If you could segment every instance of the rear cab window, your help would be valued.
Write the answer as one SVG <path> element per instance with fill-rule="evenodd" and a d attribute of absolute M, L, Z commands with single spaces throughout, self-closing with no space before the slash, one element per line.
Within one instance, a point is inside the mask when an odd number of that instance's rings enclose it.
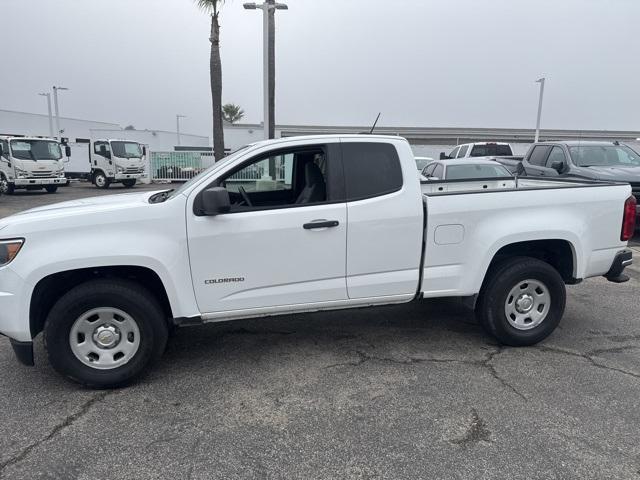
<path fill-rule="evenodd" d="M 512 151 L 510 145 L 506 144 L 482 144 L 478 145 L 474 145 L 469 156 L 473 157 L 496 156 L 513 156 Z"/>
<path fill-rule="evenodd" d="M 344 142 L 342 146 L 342 151 L 345 185 L 346 201 L 354 201 L 389 194 L 401 189 L 403 180 L 400 160 L 396 148 L 392 145 L 387 143 L 363 142 Z"/>

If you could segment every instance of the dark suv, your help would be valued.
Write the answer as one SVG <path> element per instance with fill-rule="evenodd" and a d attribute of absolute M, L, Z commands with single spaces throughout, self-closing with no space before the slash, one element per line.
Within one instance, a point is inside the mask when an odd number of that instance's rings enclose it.
<path fill-rule="evenodd" d="M 625 182 L 630 184 L 634 195 L 640 205 L 640 155 L 626 145 L 616 142 L 571 141 L 561 142 L 540 142 L 532 145 L 515 171 L 520 174 L 530 176 L 567 177 L 584 179 Z"/>

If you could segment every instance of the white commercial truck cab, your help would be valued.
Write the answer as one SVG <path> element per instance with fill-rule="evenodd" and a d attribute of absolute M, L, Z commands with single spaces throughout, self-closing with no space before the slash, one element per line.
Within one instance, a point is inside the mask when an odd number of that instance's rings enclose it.
<path fill-rule="evenodd" d="M 133 187 L 139 179 L 145 175 L 145 165 L 146 147 L 136 141 L 113 139 L 99 139 L 91 142 L 89 146 L 90 176 L 93 183 L 99 188 L 107 189 L 112 183 L 121 183 L 126 187 Z"/>
<path fill-rule="evenodd" d="M 49 193 L 55 193 L 58 187 L 67 184 L 65 176 L 63 154 L 68 158 L 70 154 L 70 149 L 56 140 L 46 138 L 26 137 L 0 137 L 0 193 L 13 194 L 16 189 L 24 189 L 31 190 L 44 189 Z"/>
<path fill-rule="evenodd" d="M 129 383 L 161 357 L 172 327 L 245 318 L 393 304 L 438 297 L 460 297 L 474 310 L 482 327 L 501 343 L 516 346 L 533 345 L 550 335 L 561 321 L 565 306 L 565 285 L 600 275 L 615 283 L 628 280 L 622 270 L 633 261 L 627 243 L 634 231 L 636 201 L 628 184 L 522 179 L 508 187 L 495 188 L 485 180 L 442 181 L 443 191 L 418 181 L 414 156 L 407 141 L 399 137 L 367 135 L 330 135 L 279 139 L 252 144 L 223 159 L 176 190 L 133 193 L 84 199 L 37 208 L 0 220 L 0 332 L 8 337 L 20 362 L 33 365 L 33 339 L 42 331 L 50 362 L 59 373 L 85 385 L 104 388 Z"/>

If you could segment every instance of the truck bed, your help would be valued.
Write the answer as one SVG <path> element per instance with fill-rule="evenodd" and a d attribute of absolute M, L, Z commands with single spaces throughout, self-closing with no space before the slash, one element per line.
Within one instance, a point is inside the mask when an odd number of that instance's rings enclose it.
<path fill-rule="evenodd" d="M 429 196 L 446 194 L 465 193 L 479 193 L 498 190 L 505 191 L 550 189 L 573 188 L 596 187 L 605 187 L 615 185 L 625 185 L 619 183 L 582 180 L 554 179 L 541 179 L 533 177 L 522 177 L 517 179 L 511 178 L 474 179 L 464 180 L 453 180 L 421 181 L 421 188 L 423 195 Z"/>
<path fill-rule="evenodd" d="M 490 259 L 495 257 L 505 245 L 526 241 L 550 241 L 557 245 L 563 244 L 569 248 L 557 250 L 567 252 L 567 259 L 572 265 L 572 276 L 576 281 L 608 272 L 615 254 L 627 245 L 620 238 L 624 202 L 632 193 L 628 184 L 572 180 L 525 178 L 512 179 L 499 179 L 422 182 L 421 187 L 427 213 L 425 233 L 425 253 L 421 294 L 426 297 L 457 296 L 472 296 L 479 291 Z"/>

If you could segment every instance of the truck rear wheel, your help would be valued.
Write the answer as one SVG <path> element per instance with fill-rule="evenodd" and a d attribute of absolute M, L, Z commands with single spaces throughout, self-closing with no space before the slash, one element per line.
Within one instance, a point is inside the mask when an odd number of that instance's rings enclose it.
<path fill-rule="evenodd" d="M 557 270 L 544 261 L 529 257 L 513 257 L 500 262 L 489 271 L 482 287 L 476 308 L 478 320 L 485 330 L 504 344 L 514 346 L 524 346 L 533 345 L 541 341 L 551 334 L 558 325 L 564 313 L 566 298 L 565 284 Z"/>
<path fill-rule="evenodd" d="M 122 182 L 125 188 L 132 188 L 136 183 L 136 179 L 126 179 L 128 180 L 123 180 L 123 182 Z"/>
<path fill-rule="evenodd" d="M 101 189 L 105 189 L 109 188 L 111 182 L 110 181 L 103 172 L 100 171 L 94 174 L 93 182 L 96 186 L 97 187 Z"/>
<path fill-rule="evenodd" d="M 87 282 L 74 288 L 57 301 L 49 313 L 44 328 L 44 339 L 50 362 L 56 371 L 73 381 L 92 388 L 113 388 L 125 385 L 135 380 L 162 355 L 168 338 L 168 328 L 164 313 L 155 298 L 144 288 L 133 282 L 122 280 L 101 279 Z"/>
<path fill-rule="evenodd" d="M 45 188 L 48 193 L 56 193 L 58 189 L 58 187 L 56 186 L 46 186 Z"/>

